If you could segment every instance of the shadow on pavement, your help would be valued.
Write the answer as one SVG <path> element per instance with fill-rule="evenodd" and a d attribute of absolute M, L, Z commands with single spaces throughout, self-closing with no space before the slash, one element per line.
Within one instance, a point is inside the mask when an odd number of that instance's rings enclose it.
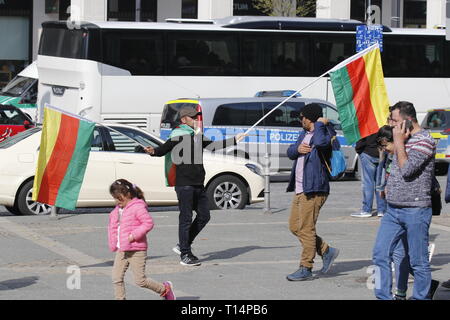
<path fill-rule="evenodd" d="M 83 268 L 88 268 L 105 267 L 112 267 L 114 263 L 114 260 L 110 260 L 101 263 L 89 265 L 80 266 L 81 270 Z M 145 259 L 148 260 L 152 260 L 165 257 L 166 256 L 149 256 Z"/>
<path fill-rule="evenodd" d="M 295 246 L 270 247 L 252 246 L 246 246 L 244 247 L 232 248 L 217 252 L 206 253 L 206 254 L 202 256 L 206 256 L 206 258 L 202 259 L 202 261 L 221 260 L 226 259 L 230 259 L 240 255 L 244 254 L 253 250 L 270 249 L 274 249 L 291 248 Z"/>
<path fill-rule="evenodd" d="M 0 282 L 0 291 L 3 290 L 12 290 L 19 289 L 21 288 L 30 286 L 38 282 L 39 277 L 34 276 L 32 277 L 27 277 L 15 279 L 8 280 Z"/>
<path fill-rule="evenodd" d="M 333 263 L 332 267 L 328 273 L 324 275 L 320 275 L 321 279 L 322 278 L 334 277 L 344 275 L 349 275 L 345 272 L 348 272 L 358 270 L 369 267 L 369 266 L 374 265 L 373 264 L 372 260 L 359 260 L 359 261 L 337 262 Z"/>

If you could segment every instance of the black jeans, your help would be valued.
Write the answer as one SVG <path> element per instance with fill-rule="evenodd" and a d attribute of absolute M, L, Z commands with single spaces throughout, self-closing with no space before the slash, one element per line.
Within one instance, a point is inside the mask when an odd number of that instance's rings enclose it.
<path fill-rule="evenodd" d="M 210 214 L 208 200 L 204 186 L 176 186 L 175 189 L 179 203 L 179 208 L 180 212 L 179 219 L 179 242 L 181 254 L 182 256 L 191 252 L 191 245 L 195 238 L 206 225 L 210 219 Z M 196 211 L 196 217 L 192 222 L 193 211 Z"/>

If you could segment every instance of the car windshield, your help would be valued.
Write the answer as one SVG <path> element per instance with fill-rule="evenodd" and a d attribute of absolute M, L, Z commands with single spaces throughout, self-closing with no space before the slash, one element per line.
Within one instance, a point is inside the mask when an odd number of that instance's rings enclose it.
<path fill-rule="evenodd" d="M 10 147 L 32 135 L 42 130 L 41 129 L 41 128 L 36 127 L 21 132 L 4 140 L 0 143 L 0 149 L 5 149 Z"/>
<path fill-rule="evenodd" d="M 30 120 L 25 116 L 26 115 L 16 108 L 0 108 L 0 125 L 23 125 L 25 120 Z"/>
<path fill-rule="evenodd" d="M 450 127 L 450 120 L 449 122 L 450 115 L 450 111 L 440 110 L 433 110 L 435 111 L 428 112 L 428 113 L 422 123 L 422 127 L 426 129 L 437 130 L 444 130 Z"/>
<path fill-rule="evenodd" d="M 3 95 L 18 97 L 20 96 L 34 83 L 35 79 L 26 77 L 17 76 L 16 78 L 15 78 L 4 87 L 1 93 Z"/>

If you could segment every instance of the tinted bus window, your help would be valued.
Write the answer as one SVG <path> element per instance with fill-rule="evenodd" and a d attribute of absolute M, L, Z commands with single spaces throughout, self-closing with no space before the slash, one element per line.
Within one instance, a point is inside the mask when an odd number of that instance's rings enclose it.
<path fill-rule="evenodd" d="M 239 75 L 239 50 L 238 46 L 237 35 L 212 34 L 185 32 L 187 33 L 175 33 L 169 34 L 168 41 L 168 75 L 174 75 Z"/>
<path fill-rule="evenodd" d="M 71 30 L 60 28 L 44 28 L 43 31 L 40 42 L 39 54 L 43 55 L 67 58 L 84 59 L 86 58 L 86 42 L 88 33 L 84 30 L 75 29 Z"/>
<path fill-rule="evenodd" d="M 326 37 L 313 35 L 314 49 L 313 47 L 315 62 L 315 72 L 317 76 L 325 72 L 349 57 L 355 54 L 355 36 L 351 34 L 331 35 Z"/>
<path fill-rule="evenodd" d="M 272 39 L 271 44 L 271 73 L 274 75 L 286 76 L 303 75 L 309 75 L 310 57 L 309 55 L 310 51 L 308 40 L 297 36 L 296 39 L 285 39 L 277 37 L 276 39 Z"/>
<path fill-rule="evenodd" d="M 434 77 L 445 76 L 444 55 L 444 39 L 441 37 L 433 37 L 429 36 L 425 37 L 409 36 L 390 36 L 386 35 L 384 41 L 384 49 L 382 55 L 383 69 L 385 76 L 396 77 Z"/>
<path fill-rule="evenodd" d="M 103 36 L 104 42 L 103 49 L 104 63 L 127 70 L 133 75 L 158 75 L 163 74 L 163 42 L 161 33 L 157 34 L 133 32 L 110 32 L 106 31 Z"/>
<path fill-rule="evenodd" d="M 242 69 L 241 71 L 243 75 L 268 75 L 270 72 L 270 65 L 271 61 L 270 57 L 269 42 L 267 41 L 267 37 L 261 36 L 256 36 L 251 34 L 243 37 L 241 44 L 242 48 L 241 53 L 242 51 Z"/>
<path fill-rule="evenodd" d="M 288 101 L 279 107 L 274 111 L 267 116 L 264 120 L 264 126 L 273 126 L 278 127 L 282 126 L 284 127 L 288 126 L 293 127 L 300 127 L 300 122 L 299 118 L 300 112 L 304 105 L 304 103 L 296 102 L 290 102 Z M 264 104 L 264 114 L 266 114 L 281 102 L 268 102 Z"/>
<path fill-rule="evenodd" d="M 247 103 L 237 103 L 222 105 L 217 107 L 212 123 L 212 125 L 223 126 L 250 126 L 256 123 L 263 115 L 261 103 L 255 102 L 251 102 Z"/>

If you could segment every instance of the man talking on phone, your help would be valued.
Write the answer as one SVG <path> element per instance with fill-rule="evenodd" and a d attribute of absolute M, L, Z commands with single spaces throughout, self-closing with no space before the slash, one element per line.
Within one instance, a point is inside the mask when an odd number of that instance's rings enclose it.
<path fill-rule="evenodd" d="M 430 299 L 429 292 L 431 281 L 431 273 L 428 255 L 429 229 L 432 215 L 431 198 L 431 186 L 434 175 L 436 144 L 429 132 L 420 127 L 417 120 L 415 108 L 411 102 L 401 101 L 390 108 L 391 112 L 391 122 L 393 126 L 394 156 L 386 189 L 387 211 L 381 221 L 373 251 L 373 258 L 379 282 L 375 289 L 375 294 L 378 299 L 390 300 L 394 298 L 391 293 L 392 283 L 391 258 L 393 250 L 401 240 L 404 244 L 406 253 L 409 257 L 412 270 L 414 274 L 414 286 L 412 299 L 423 300 Z"/>

